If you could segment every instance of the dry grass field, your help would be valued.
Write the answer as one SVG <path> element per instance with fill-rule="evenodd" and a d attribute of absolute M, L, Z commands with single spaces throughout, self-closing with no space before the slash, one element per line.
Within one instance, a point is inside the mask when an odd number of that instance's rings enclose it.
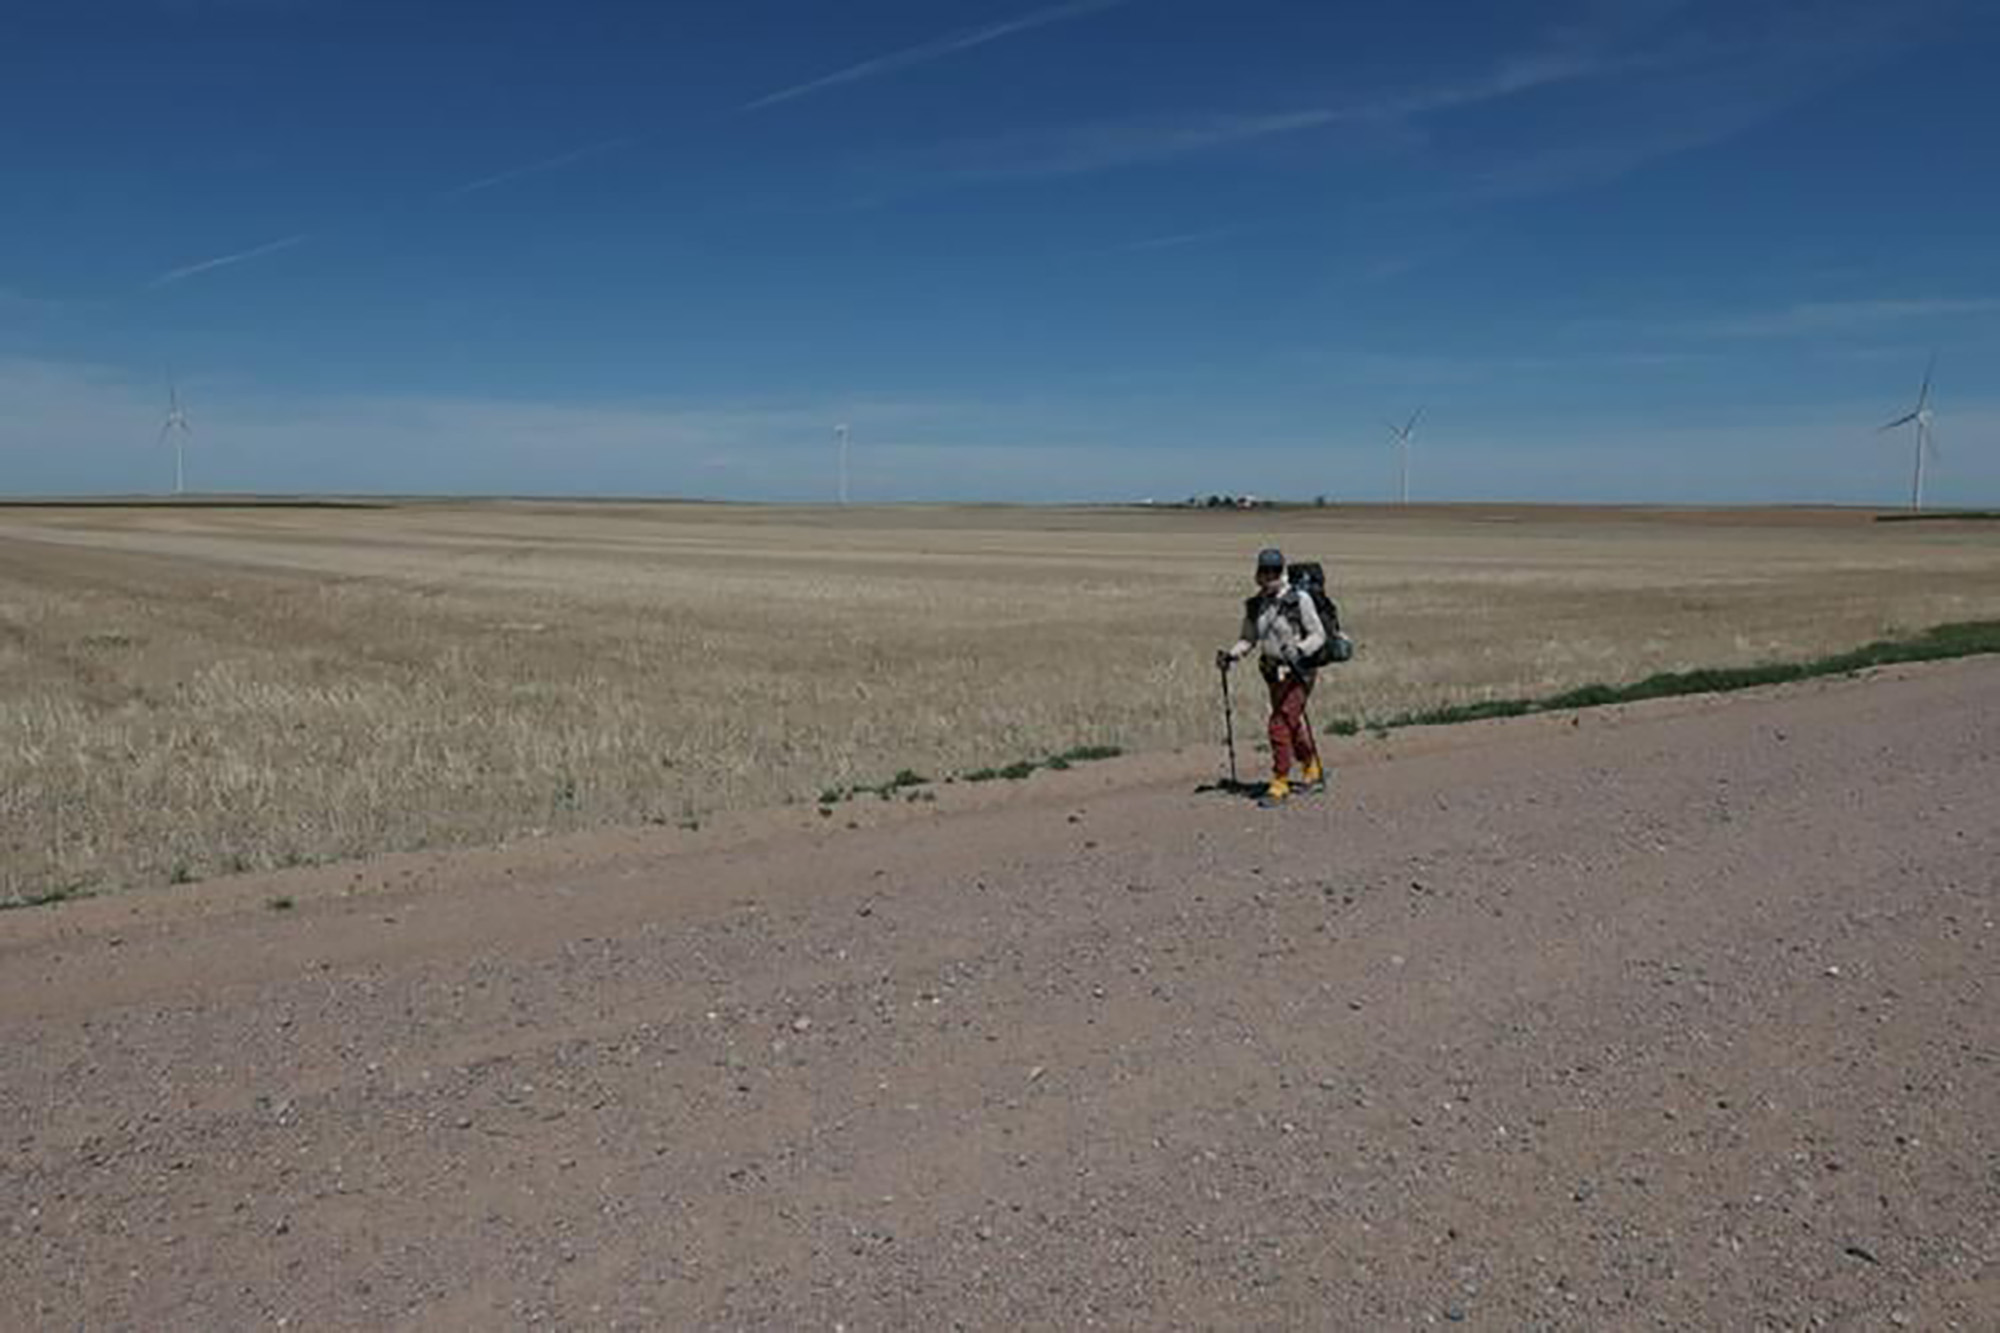
<path fill-rule="evenodd" d="M 1212 650 L 1231 636 L 1252 553 L 1267 541 L 1327 562 L 1362 657 L 1326 681 L 1317 715 L 1375 717 L 1430 704 L 1542 692 L 1673 669 L 1808 657 L 1942 621 L 2000 616 L 2000 533 L 1990 525 L 1878 524 L 1862 513 L 1486 509 L 1240 513 L 932 508 L 842 512 L 677 505 L 404 504 L 374 508 L 0 508 L 0 900 L 187 880 L 240 870 L 600 824 L 694 821 L 710 810 L 811 800 L 826 787 L 879 780 L 906 768 L 935 777 L 1093 743 L 1142 750 L 1215 742 L 1219 727 Z"/>

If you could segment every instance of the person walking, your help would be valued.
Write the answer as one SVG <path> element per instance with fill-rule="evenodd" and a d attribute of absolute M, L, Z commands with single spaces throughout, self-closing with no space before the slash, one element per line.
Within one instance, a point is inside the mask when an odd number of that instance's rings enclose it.
<path fill-rule="evenodd" d="M 1259 804 L 1273 808 L 1288 799 L 1293 789 L 1290 777 L 1295 759 L 1301 768 L 1301 787 L 1316 791 L 1323 785 L 1323 769 L 1305 713 L 1317 672 L 1312 664 L 1328 640 L 1328 633 L 1312 597 L 1291 586 L 1283 552 L 1269 547 L 1258 554 L 1255 573 L 1257 592 L 1246 600 L 1238 641 L 1217 653 L 1218 667 L 1225 672 L 1255 650 L 1260 654 L 1259 666 L 1270 693 L 1269 735 L 1274 774 Z"/>

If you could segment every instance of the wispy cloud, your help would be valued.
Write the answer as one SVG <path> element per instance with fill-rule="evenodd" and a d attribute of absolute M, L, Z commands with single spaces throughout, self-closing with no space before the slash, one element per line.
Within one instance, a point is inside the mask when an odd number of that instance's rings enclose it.
<path fill-rule="evenodd" d="M 33 297 L 6 287 L 0 287 L 0 313 L 11 312 L 36 313 L 63 309 L 66 303 L 46 298 Z"/>
<path fill-rule="evenodd" d="M 1483 69 L 1340 100 L 1265 111 L 1176 112 L 963 141 L 885 165 L 931 185 L 1087 175 L 1317 133 L 1368 155 L 1420 158 L 1451 203 L 1532 196 L 1609 182 L 1654 162 L 1737 137 L 1856 72 L 1935 34 L 1930 18 L 1948 11 L 1952 0 L 1911 0 L 1908 15 L 1860 0 L 1833 0 L 1822 6 L 1748 10 L 1684 0 L 1603 0 L 1579 22 L 1547 32 L 1537 45 Z M 1593 96 L 1588 114 L 1570 114 L 1509 141 L 1481 112 L 1512 100 L 1588 88 Z M 1477 134 L 1459 134 L 1461 124 L 1477 124 Z M 877 191 L 877 202 L 902 192 Z"/>
<path fill-rule="evenodd" d="M 1834 334 L 1872 330 L 1888 325 L 1931 319 L 2000 314 L 2000 298 L 1943 298 L 1939 299 L 1881 299 L 1799 303 L 1769 311 L 1745 313 L 1694 326 L 1694 331 L 1727 337 L 1772 338 Z"/>
<path fill-rule="evenodd" d="M 1840 340 L 1849 335 L 1899 340 L 1922 332 L 1927 324 L 1951 320 L 1978 322 L 1983 317 L 1999 329 L 2000 298 L 1963 296 L 1806 301 L 1698 315 L 1662 310 L 1653 315 L 1579 318 L 1563 326 L 1568 336 L 1593 340 L 1620 337 L 1672 340 L 1682 345 L 1715 340 L 1825 340 L 1812 352 L 1852 359 L 1906 357 L 1913 354 L 1907 345 L 1865 347 Z"/>
<path fill-rule="evenodd" d="M 1143 122 L 1104 122 L 952 145 L 936 154 L 950 163 L 946 175 L 963 181 L 1083 175 L 1174 159 L 1275 138 L 1348 127 L 1391 139 L 1405 133 L 1413 122 L 1555 87 L 1607 76 L 1634 67 L 1634 59 L 1604 55 L 1565 39 L 1559 46 L 1510 58 L 1479 74 L 1384 93 L 1347 102 L 1263 112 L 1233 112 L 1175 116 Z"/>
<path fill-rule="evenodd" d="M 1466 80 L 1446 81 L 1397 94 L 1389 94 L 1340 111 L 1342 120 L 1407 120 L 1470 108 L 1556 86 L 1630 72 L 1653 63 L 1651 57 L 1611 56 L 1567 39 L 1557 47 L 1510 58 L 1485 73 Z"/>
<path fill-rule="evenodd" d="M 905 70 L 1013 36 L 1128 4 L 1133 0 L 1075 0 L 979 28 L 936 39 L 855 64 L 835 72 L 761 96 L 737 108 L 741 114 L 799 100 L 830 89 Z M 650 136 L 640 133 L 628 133 L 583 145 L 553 156 L 507 168 L 443 192 L 441 199 L 459 198 L 528 177 L 558 170 L 604 155 L 634 147 Z"/>
<path fill-rule="evenodd" d="M 1715 146 L 1745 135 L 1860 72 L 1935 37 L 1956 0 L 1910 0 L 1892 8 L 1864 0 L 1827 0 L 1820 4 L 1793 6 L 1681 6 L 1670 24 L 1654 23 L 1639 45 L 1629 77 L 1612 81 L 1594 114 L 1576 119 L 1557 133 L 1513 146 L 1441 153 L 1437 160 L 1467 182 L 1457 199 L 1498 199 L 1534 196 L 1608 183 L 1661 160 Z"/>
<path fill-rule="evenodd" d="M 1097 253 L 1102 254 L 1139 254 L 1178 250 L 1210 243 L 1240 235 L 1246 227 L 1223 227 L 1156 236 L 1125 243 Z"/>
<path fill-rule="evenodd" d="M 955 144 L 934 154 L 953 163 L 947 177 L 968 181 L 1083 175 L 1171 159 L 1261 139 L 1325 129 L 1345 119 L 1340 111 L 1323 108 L 1262 114 L 1220 114 L 1144 124 L 1112 123 L 1073 127 L 1047 134 L 1012 135 L 980 142 Z"/>
<path fill-rule="evenodd" d="M 1127 4 L 1132 0 L 1076 0 L 933 40 L 854 64 L 826 75 L 774 91 L 744 104 L 739 111 L 751 112 L 797 100 L 834 88 L 905 70 L 1030 31 L 1079 19 Z"/>
<path fill-rule="evenodd" d="M 637 145 L 644 137 L 636 134 L 626 134 L 596 142 L 550 157 L 503 170 L 442 192 L 439 197 L 447 200 L 463 197 L 523 178 L 564 168 L 590 159 Z"/>
<path fill-rule="evenodd" d="M 1340 357 L 1342 368 L 1366 381 L 1433 391 L 1442 387 L 1459 389 L 1487 387 L 1501 381 L 1516 387 L 1526 378 L 1571 383 L 1579 379 L 1628 372 L 1638 374 L 1698 371 L 1714 363 L 1713 355 L 1697 352 L 1640 350 L 1629 352 L 1590 352 L 1563 354 L 1420 355 L 1370 352 Z"/>
<path fill-rule="evenodd" d="M 170 270 L 155 277 L 146 284 L 148 289 L 159 289 L 176 284 L 198 275 L 295 248 L 304 244 L 311 239 L 310 235 L 301 233 L 245 250 L 201 261 Z"/>
<path fill-rule="evenodd" d="M 1127 494 L 1119 446 L 1096 438 L 1088 412 L 1031 404 L 863 392 L 796 399 L 702 401 L 640 397 L 584 401 L 497 396 L 298 393 L 224 376 L 181 383 L 200 411 L 201 445 L 188 459 L 200 489 L 324 493 L 691 495 L 746 499 L 831 500 L 837 484 L 831 422 L 856 422 L 853 472 L 856 495 L 869 500 L 940 498 L 1018 499 Z M 153 450 L 165 391 L 155 378 L 104 365 L 13 359 L 0 349 L 0 494 L 126 493 L 161 488 L 172 478 L 170 457 Z"/>
<path fill-rule="evenodd" d="M 909 69 L 1034 30 L 1076 20 L 1129 4 L 1134 0 L 1073 0 L 968 31 L 963 31 L 855 64 L 827 75 L 769 93 L 737 108 L 741 114 L 796 101 L 835 88 Z M 638 145 L 650 136 L 634 132 L 598 140 L 561 153 L 503 169 L 440 192 L 435 198 L 448 201 L 463 198 L 526 178 L 553 172 Z M 148 289 L 164 288 L 212 271 L 296 248 L 311 238 L 301 233 L 246 250 L 189 264 L 159 275 L 146 284 Z M 239 0 L 197 0 L 197 2 L 235 3 Z"/>
<path fill-rule="evenodd" d="M 836 485 L 829 422 L 855 421 L 855 493 L 874 499 L 1127 499 L 1223 490 L 1295 495 L 1316 475 L 1348 496 L 1387 494 L 1392 474 L 1371 412 L 1311 428 L 1251 397 L 1157 402 L 1085 397 L 938 399 L 889 392 L 783 401 L 572 400 L 444 395 L 322 395 L 222 378 L 193 383 L 204 435 L 190 461 L 201 489 L 332 493 L 695 494 L 744 499 L 830 500 Z M 1575 404 L 1556 390 L 1595 382 L 1600 361 L 1508 356 L 1488 365 L 1427 358 L 1401 367 L 1394 357 L 1347 368 L 1378 402 L 1382 392 L 1432 403 L 1428 474 L 1442 497 L 1675 501 L 1839 499 L 1864 502 L 1897 494 L 1900 461 L 1869 432 L 1898 398 L 1857 397 L 1844 387 L 1791 402 L 1760 402 L 1724 412 L 1696 394 L 1662 393 L 1660 412 L 1635 416 L 1629 405 Z M 172 459 L 156 449 L 163 389 L 154 374 L 0 355 L 0 491 L 25 494 L 129 493 L 168 485 Z M 2000 454 L 1955 450 L 1940 475 L 1940 502 L 1989 505 L 2000 492 Z M 1951 396 L 1954 438 L 2000 437 L 2000 401 L 1971 393 Z M 1530 411 L 1494 409 L 1494 394 L 1529 378 L 1553 395 Z M 1214 436 L 1244 437 L 1247 423 L 1258 449 L 1215 451 Z"/>

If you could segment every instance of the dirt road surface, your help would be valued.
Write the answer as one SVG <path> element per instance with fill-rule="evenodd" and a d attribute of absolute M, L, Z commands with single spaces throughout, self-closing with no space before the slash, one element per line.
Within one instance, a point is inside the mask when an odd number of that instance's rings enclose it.
<path fill-rule="evenodd" d="M 981 805 L 937 804 L 658 842 L 603 837 L 220 883 L 0 916 L 0 1328 L 1466 1328 L 1505 1329 L 2000 1329 L 2000 663 L 1974 662 L 1759 694 L 1405 735 L 1347 746 L 1334 793 L 1274 814 L 1192 789 L 1214 758 L 1196 754 L 1039 777 Z"/>

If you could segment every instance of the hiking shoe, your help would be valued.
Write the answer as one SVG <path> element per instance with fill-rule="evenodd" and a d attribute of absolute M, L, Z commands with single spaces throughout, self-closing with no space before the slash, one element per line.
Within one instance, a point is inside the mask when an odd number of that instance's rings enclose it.
<path fill-rule="evenodd" d="M 1277 777 L 1269 783 L 1264 794 L 1259 801 L 1260 808 L 1275 808 L 1281 805 L 1288 799 L 1291 789 L 1290 783 L 1286 777 Z"/>
<path fill-rule="evenodd" d="M 1325 774 L 1320 760 L 1316 757 L 1304 765 L 1300 786 L 1309 793 L 1323 792 L 1326 787 Z"/>

